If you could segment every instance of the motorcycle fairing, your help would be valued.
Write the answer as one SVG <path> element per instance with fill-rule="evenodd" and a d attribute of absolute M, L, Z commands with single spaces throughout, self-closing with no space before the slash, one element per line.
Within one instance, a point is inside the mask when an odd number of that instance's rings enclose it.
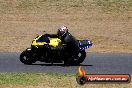
<path fill-rule="evenodd" d="M 43 46 L 41 45 L 49 44 L 50 46 L 57 47 L 61 41 L 59 38 L 53 38 L 47 37 L 43 35 L 41 35 L 37 37 L 33 40 L 32 45 L 32 46 L 36 46 L 34 47 L 38 48 L 38 46 Z"/>
<path fill-rule="evenodd" d="M 49 37 L 50 41 L 49 45 L 55 47 L 59 46 L 59 43 L 61 43 L 61 40 L 58 38 L 50 38 Z"/>

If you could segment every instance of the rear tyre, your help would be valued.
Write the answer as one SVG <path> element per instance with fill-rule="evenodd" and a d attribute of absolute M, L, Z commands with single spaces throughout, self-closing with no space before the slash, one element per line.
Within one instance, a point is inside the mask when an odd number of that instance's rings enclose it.
<path fill-rule="evenodd" d="M 31 49 L 30 51 L 26 50 L 22 52 L 20 56 L 20 61 L 25 64 L 30 65 L 33 63 L 35 63 L 35 60 L 33 60 L 32 55 Z"/>

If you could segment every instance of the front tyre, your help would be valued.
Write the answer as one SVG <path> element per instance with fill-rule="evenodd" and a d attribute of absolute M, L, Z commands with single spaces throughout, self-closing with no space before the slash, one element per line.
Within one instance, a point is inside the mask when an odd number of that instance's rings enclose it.
<path fill-rule="evenodd" d="M 35 62 L 32 57 L 32 53 L 30 49 L 29 51 L 28 49 L 24 51 L 23 51 L 20 56 L 20 61 L 25 64 L 29 65 Z"/>
<path fill-rule="evenodd" d="M 79 52 L 78 57 L 78 63 L 82 63 L 85 59 L 86 58 L 86 54 L 85 50 L 83 50 Z"/>
<path fill-rule="evenodd" d="M 79 52 L 77 56 L 73 57 L 73 61 L 70 63 L 73 63 L 75 65 L 80 65 L 80 63 L 81 63 L 85 60 L 86 56 L 86 54 L 85 50 L 83 50 Z"/>
<path fill-rule="evenodd" d="M 86 54 L 85 50 L 82 50 L 82 52 L 81 50 L 77 56 L 75 55 L 74 55 L 71 57 L 64 60 L 64 64 L 67 65 L 80 65 L 80 63 L 81 63 L 85 60 L 86 56 Z"/>

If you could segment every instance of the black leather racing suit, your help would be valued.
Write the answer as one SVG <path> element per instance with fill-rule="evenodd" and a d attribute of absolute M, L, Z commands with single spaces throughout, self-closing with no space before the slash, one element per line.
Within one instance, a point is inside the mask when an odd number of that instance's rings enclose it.
<path fill-rule="evenodd" d="M 60 45 L 62 46 L 59 46 L 60 49 L 64 49 L 65 50 L 68 52 L 70 52 L 70 54 L 73 54 L 77 52 L 78 50 L 79 52 L 79 46 L 77 45 L 79 45 L 77 40 L 74 38 L 76 37 L 74 37 L 68 32 L 66 33 L 62 36 L 60 36 L 57 34 L 46 34 L 46 36 L 48 36 L 52 38 L 59 37 L 57 38 L 61 39 L 63 45 L 64 44 L 67 46 Z"/>
<path fill-rule="evenodd" d="M 62 43 L 65 44 L 66 44 L 66 49 L 69 53 L 70 51 L 70 54 L 74 54 L 75 53 L 79 50 L 79 46 L 77 45 L 79 45 L 77 39 L 76 41 L 75 37 L 73 37 L 69 32 L 67 33 L 63 36 L 61 38 Z"/>

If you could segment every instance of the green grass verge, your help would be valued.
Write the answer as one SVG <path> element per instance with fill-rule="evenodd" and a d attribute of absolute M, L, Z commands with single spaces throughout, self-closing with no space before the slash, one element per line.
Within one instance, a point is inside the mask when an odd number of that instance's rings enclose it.
<path fill-rule="evenodd" d="M 53 88 L 61 88 L 59 87 L 68 88 L 81 88 L 79 87 L 84 88 L 131 88 L 132 84 L 132 83 L 126 84 L 86 84 L 82 86 L 81 87 L 78 83 L 77 85 L 76 79 L 76 75 L 75 74 L 71 74 L 55 73 L 0 73 L 0 88 L 6 87 L 11 88 L 9 87 L 14 88 L 24 88 L 22 87 L 31 88 L 29 87 L 34 88 L 43 88 L 41 87 L 45 88 L 46 87 L 51 88 L 55 87 Z"/>
<path fill-rule="evenodd" d="M 39 80 L 39 75 L 41 74 L 37 74 L 25 73 L 1 73 L 0 76 L 0 84 L 23 84 L 21 85 L 30 84 L 28 85 L 33 84 L 34 85 L 35 83 L 36 85 Z"/>
<path fill-rule="evenodd" d="M 62 78 L 62 81 L 64 77 L 64 79 L 68 77 L 68 78 L 73 77 L 74 77 L 76 76 L 72 74 L 68 74 L 54 73 L 0 73 L 0 84 L 13 84 L 28 85 L 39 85 L 41 83 L 46 83 L 50 82 L 55 85 L 56 85 L 56 82 L 59 83 Z M 57 79 L 59 79 L 58 82 L 57 81 Z"/>

